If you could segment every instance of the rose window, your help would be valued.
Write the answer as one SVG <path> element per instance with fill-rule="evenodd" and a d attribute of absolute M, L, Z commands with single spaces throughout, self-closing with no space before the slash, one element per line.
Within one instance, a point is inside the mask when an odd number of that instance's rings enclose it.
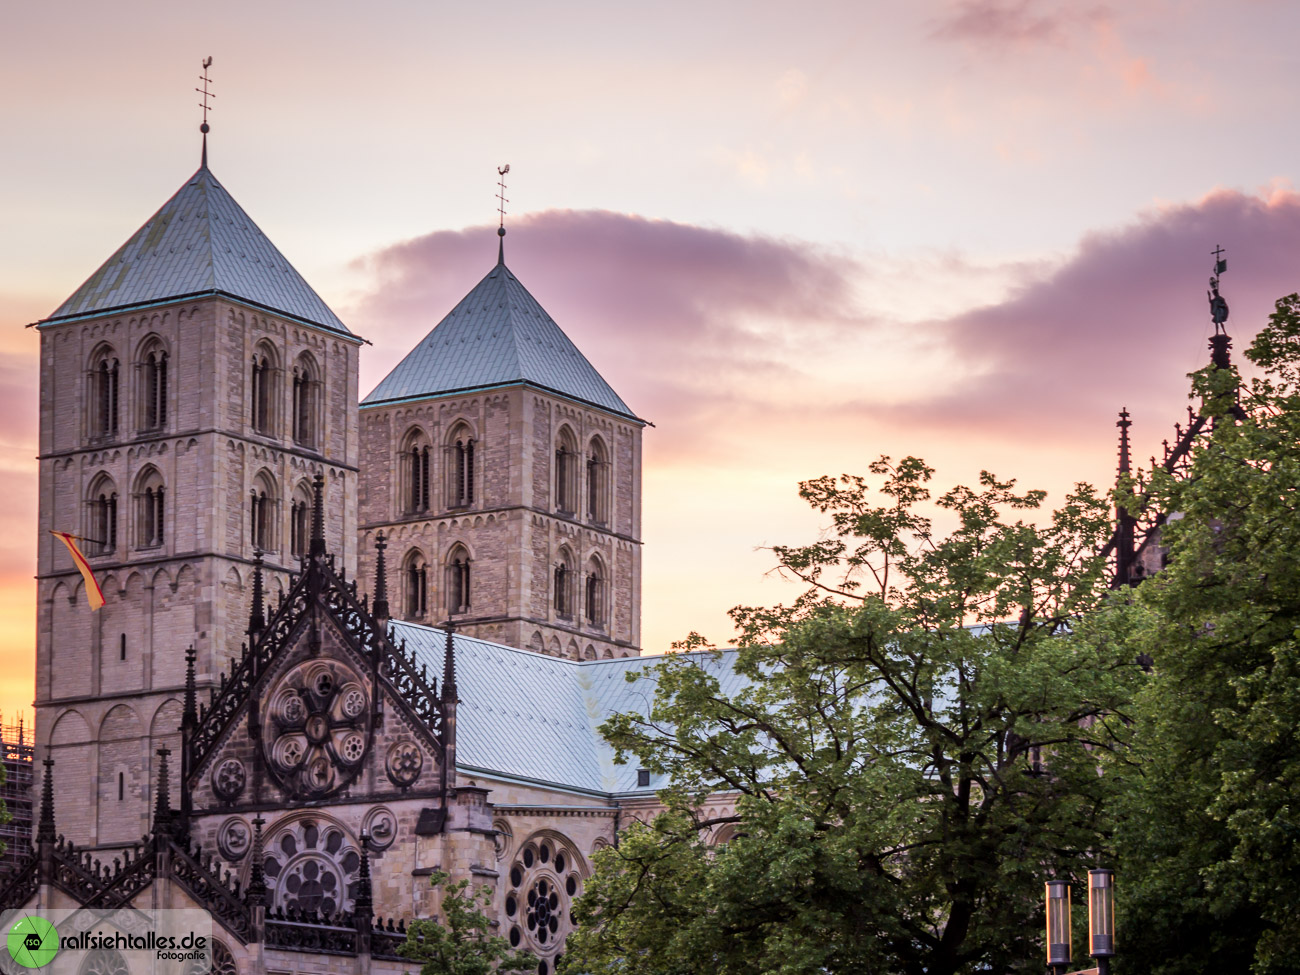
<path fill-rule="evenodd" d="M 273 906 L 285 910 L 316 912 L 329 915 L 352 909 L 361 855 L 339 827 L 306 820 L 297 823 L 268 844 L 264 859 L 265 873 L 273 888 Z"/>
<path fill-rule="evenodd" d="M 538 838 L 529 841 L 518 851 L 510 870 L 504 907 L 508 939 L 511 947 L 529 949 L 539 957 L 538 972 L 542 975 L 554 971 L 566 937 L 573 927 L 572 902 L 580 890 L 582 881 L 578 856 L 551 838 Z"/>
<path fill-rule="evenodd" d="M 359 678 L 347 667 L 337 661 L 312 661 L 297 666 L 284 675 L 270 695 L 268 715 L 271 733 L 266 738 L 266 753 L 273 773 L 294 797 L 320 798 L 344 787 L 356 777 L 368 749 L 370 734 L 369 698 Z"/>

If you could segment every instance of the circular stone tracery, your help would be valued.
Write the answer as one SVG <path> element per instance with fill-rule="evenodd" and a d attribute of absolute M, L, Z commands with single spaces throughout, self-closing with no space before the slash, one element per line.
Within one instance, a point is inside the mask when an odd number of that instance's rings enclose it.
<path fill-rule="evenodd" d="M 573 927 L 571 908 L 573 899 L 581 889 L 582 879 L 578 857 L 567 845 L 547 836 L 532 838 L 518 850 L 508 875 L 505 909 L 508 939 L 511 947 L 528 949 L 539 957 L 539 972 L 544 964 L 553 970 L 566 937 Z"/>
<path fill-rule="evenodd" d="M 369 698 L 358 675 L 341 662 L 313 660 L 297 665 L 280 678 L 269 695 L 269 733 L 265 739 L 265 753 L 274 775 L 293 797 L 319 799 L 346 787 L 360 771 L 370 740 Z"/>
<path fill-rule="evenodd" d="M 264 863 L 265 873 L 273 888 L 272 906 L 286 910 L 317 912 L 329 915 L 352 909 L 360 864 L 359 852 L 338 826 L 309 820 L 300 820 L 268 842 Z"/>

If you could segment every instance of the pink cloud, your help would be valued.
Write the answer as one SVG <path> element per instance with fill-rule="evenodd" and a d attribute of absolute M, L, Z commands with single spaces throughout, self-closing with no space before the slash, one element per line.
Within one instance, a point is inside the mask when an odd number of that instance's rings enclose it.
<path fill-rule="evenodd" d="M 871 328 L 871 319 L 858 306 L 854 289 L 863 269 L 852 259 L 812 245 L 603 211 L 544 211 L 514 223 L 506 239 L 506 262 L 635 412 L 661 425 L 676 419 L 685 436 L 702 412 L 731 409 L 765 383 L 799 379 L 801 350 L 834 341 L 837 336 Z M 377 345 L 365 358 L 362 386 L 366 392 L 489 270 L 495 260 L 496 235 L 490 227 L 441 231 L 381 250 L 355 263 L 375 284 L 346 319 Z"/>
<path fill-rule="evenodd" d="M 1084 25 L 1092 25 L 1107 20 L 1110 15 L 1106 7 L 1097 4 L 1053 3 L 1036 0 L 957 0 L 934 26 L 932 34 L 936 39 L 963 41 L 986 47 L 998 47 L 1047 44 L 1062 47 L 1068 44 L 1071 32 Z"/>
<path fill-rule="evenodd" d="M 902 422 L 937 430 L 1001 428 L 1013 437 L 1074 436 L 1103 425 L 1123 405 L 1130 407 L 1153 445 L 1180 415 L 1186 399 L 1186 373 L 1208 362 L 1206 342 L 1211 331 L 1205 290 L 1215 244 L 1226 246 L 1230 270 L 1223 276 L 1223 292 L 1232 307 L 1228 325 L 1240 364 L 1242 351 L 1267 317 L 1276 298 L 1300 289 L 1300 271 L 1294 257 L 1300 249 L 1300 193 L 1275 189 L 1262 196 L 1221 189 L 1194 203 L 1158 208 L 1122 229 L 1085 236 L 1075 253 L 1052 270 L 1032 274 L 1002 302 L 929 324 L 937 341 L 955 351 L 978 375 L 947 390 L 938 388 L 921 403 L 889 409 Z"/>

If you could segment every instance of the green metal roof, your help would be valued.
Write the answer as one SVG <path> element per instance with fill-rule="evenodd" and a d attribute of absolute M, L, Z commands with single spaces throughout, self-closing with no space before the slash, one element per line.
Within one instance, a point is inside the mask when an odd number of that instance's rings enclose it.
<path fill-rule="evenodd" d="M 502 261 L 497 264 L 361 402 L 365 406 L 520 383 L 535 386 L 635 420 L 635 415 Z"/>
<path fill-rule="evenodd" d="M 352 334 L 275 247 L 204 165 L 125 243 L 45 321 L 54 321 L 117 311 L 179 298 L 221 294 L 289 317 L 348 335 Z"/>
<path fill-rule="evenodd" d="M 616 765 L 613 749 L 599 733 L 599 726 L 616 713 L 651 714 L 661 656 L 655 655 L 593 661 L 576 661 L 513 648 L 459 634 L 455 635 L 455 660 L 459 703 L 457 709 L 457 765 L 461 770 L 495 774 L 602 796 L 653 792 L 666 786 L 666 778 L 653 774 L 648 786 L 638 786 L 635 763 Z M 445 630 L 393 619 L 389 630 L 396 643 L 404 644 L 431 673 L 441 673 L 445 648 Z M 735 651 L 727 650 L 716 656 L 708 653 L 689 653 L 692 661 L 717 675 L 724 693 L 734 695 L 746 686 L 747 680 L 733 670 Z"/>

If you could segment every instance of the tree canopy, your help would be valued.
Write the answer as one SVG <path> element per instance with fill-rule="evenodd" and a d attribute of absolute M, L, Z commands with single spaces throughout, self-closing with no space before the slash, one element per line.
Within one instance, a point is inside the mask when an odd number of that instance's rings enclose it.
<path fill-rule="evenodd" d="M 525 953 L 511 950 L 505 938 L 491 934 L 492 923 L 488 916 L 492 893 L 491 887 L 483 884 L 475 893 L 468 879 L 447 885 L 448 873 L 438 871 L 431 875 L 431 883 L 436 888 L 442 887 L 441 909 L 442 919 L 417 919 L 407 925 L 407 940 L 398 947 L 398 955 L 420 964 L 419 975 L 491 975 L 495 973 L 536 972 L 536 961 Z"/>
<path fill-rule="evenodd" d="M 616 716 L 601 729 L 624 759 L 669 776 L 665 812 L 601 853 L 576 909 L 580 924 L 568 944 L 567 971 L 648 975 L 687 973 L 940 973 L 1041 970 L 1042 880 L 1054 874 L 1079 876 L 1108 851 L 1107 816 L 1116 780 L 1097 773 L 1103 755 L 1126 746 L 1130 704 L 1141 674 L 1109 615 L 1089 615 L 1106 597 L 1106 569 L 1095 554 L 1110 530 L 1108 505 L 1083 484 L 1052 514 L 1041 510 L 1045 495 L 983 473 L 976 487 L 955 487 L 932 501 L 953 530 L 938 535 L 929 516 L 931 468 L 911 457 L 870 464 L 869 476 L 824 477 L 801 484 L 800 495 L 831 520 L 827 535 L 807 545 L 774 549 L 782 569 L 807 583 L 810 590 L 791 605 L 732 610 L 741 638 L 726 662 L 744 679 L 744 689 L 724 694 L 712 656 L 723 654 L 695 635 L 655 670 L 652 713 Z M 727 811 L 711 819 L 701 810 L 722 805 Z"/>

